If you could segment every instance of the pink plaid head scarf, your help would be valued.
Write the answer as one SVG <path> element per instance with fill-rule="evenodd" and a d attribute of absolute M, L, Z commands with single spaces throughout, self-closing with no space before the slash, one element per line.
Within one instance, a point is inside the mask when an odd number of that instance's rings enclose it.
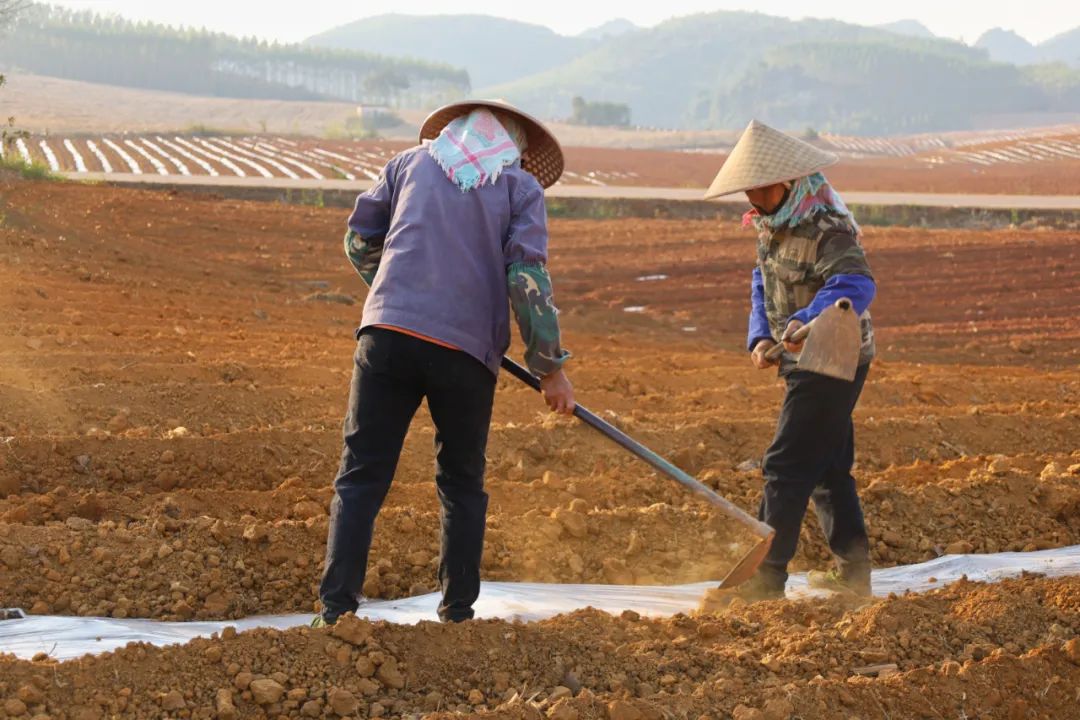
<path fill-rule="evenodd" d="M 522 153 L 527 146 L 525 132 L 512 117 L 502 114 L 498 116 L 489 109 L 480 107 L 450 122 L 428 146 L 428 151 L 444 171 L 449 179 L 456 184 L 465 192 L 497 180 L 503 169 L 520 161 Z"/>

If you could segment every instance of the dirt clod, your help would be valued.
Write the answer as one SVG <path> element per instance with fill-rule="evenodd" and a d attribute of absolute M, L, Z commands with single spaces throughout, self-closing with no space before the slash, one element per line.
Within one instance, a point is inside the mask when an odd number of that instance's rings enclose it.
<path fill-rule="evenodd" d="M 182 693 L 177 690 L 172 690 L 160 696 L 160 704 L 162 709 L 169 712 L 183 709 L 187 707 L 186 701 Z"/>
<path fill-rule="evenodd" d="M 16 718 L 20 717 L 26 714 L 28 709 L 25 703 L 18 699 L 13 698 L 5 701 L 3 706 L 7 715 Z"/>
<path fill-rule="evenodd" d="M 761 710 L 743 705 L 737 705 L 732 712 L 732 720 L 765 720 L 765 715 Z"/>
<path fill-rule="evenodd" d="M 268 678 L 252 680 L 249 686 L 254 702 L 260 705 L 269 705 L 278 702 L 284 694 L 285 690 L 284 686 L 276 680 Z"/>
<path fill-rule="evenodd" d="M 405 684 L 405 678 L 398 669 L 396 661 L 392 658 L 386 658 L 379 666 L 376 672 L 376 677 L 385 687 L 393 689 L 401 689 Z"/>
<path fill-rule="evenodd" d="M 340 688 L 332 688 L 328 694 L 327 698 L 329 707 L 338 715 L 343 717 L 347 717 L 355 713 L 360 704 L 359 700 L 348 690 Z"/>
<path fill-rule="evenodd" d="M 773 698 L 766 702 L 762 710 L 764 720 L 788 720 L 795 714 L 795 707 L 789 699 L 785 698 Z"/>
<path fill-rule="evenodd" d="M 632 703 L 622 700 L 616 700 L 607 704 L 606 711 L 608 720 L 643 720 L 643 715 L 639 709 Z"/>
<path fill-rule="evenodd" d="M 1080 638 L 1074 637 L 1065 643 L 1062 649 L 1066 656 L 1075 664 L 1080 665 Z"/>
<path fill-rule="evenodd" d="M 580 716 L 578 711 L 574 705 L 568 700 L 560 700 L 548 708 L 546 715 L 551 720 L 578 720 Z"/>
<path fill-rule="evenodd" d="M 215 698 L 215 710 L 218 720 L 235 720 L 238 716 L 238 711 L 234 704 L 233 698 L 231 690 L 226 688 L 222 688 L 217 691 Z"/>

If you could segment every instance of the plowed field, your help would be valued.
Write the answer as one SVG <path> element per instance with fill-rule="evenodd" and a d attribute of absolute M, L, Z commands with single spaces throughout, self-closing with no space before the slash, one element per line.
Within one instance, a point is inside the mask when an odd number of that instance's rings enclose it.
<path fill-rule="evenodd" d="M 0 153 L 78 177 L 82 173 L 103 173 L 107 176 L 153 178 L 209 178 L 291 179 L 305 184 L 321 180 L 373 181 L 393 154 L 411 145 L 404 141 L 352 141 L 270 136 L 186 135 L 169 133 L 145 135 L 123 134 L 105 135 L 35 136 L 17 139 L 9 148 L 0 147 Z M 1050 137 L 974 146 L 969 150 L 929 151 L 914 155 L 847 153 L 830 144 L 825 147 L 843 152 L 842 162 L 827 172 L 831 180 L 843 191 L 860 191 L 996 195 L 1074 195 L 1080 192 L 1080 135 Z M 706 188 L 725 159 L 724 154 L 592 147 L 566 147 L 567 168 L 559 184 L 596 188 L 609 187 Z"/>
<path fill-rule="evenodd" d="M 77 185 L 2 181 L 0 198 L 0 604 L 40 613 L 186 620 L 314 610 L 353 341 L 364 291 L 341 255 L 342 212 Z M 611 718 L 1061 718 L 1080 717 L 1080 580 L 1028 578 L 988 586 L 964 582 L 923 596 L 881 599 L 859 608 L 836 600 L 762 603 L 721 613 L 654 621 L 585 612 L 530 625 L 490 622 L 409 628 L 359 623 L 335 631 L 260 631 L 163 650 L 137 646 L 99 659 L 65 663 L 0 661 L 0 717 L 324 717 L 491 711 L 498 717 Z M 918 562 L 945 553 L 1038 549 L 1080 544 L 1080 233 L 1060 231 L 961 231 L 869 228 L 865 240 L 881 290 L 874 307 L 881 353 L 856 415 L 859 478 L 878 565 Z M 554 221 L 551 264 L 579 399 L 746 508 L 755 507 L 761 484 L 755 464 L 770 439 L 782 390 L 772 373 L 752 371 L 742 346 L 753 243 L 745 230 L 704 221 Z M 571 420 L 549 417 L 531 390 L 501 378 L 489 450 L 490 519 L 484 567 L 487 579 L 664 584 L 717 578 L 745 541 L 704 506 Z M 421 409 L 377 529 L 368 595 L 397 598 L 433 589 L 438 542 L 429 421 Z M 810 512 L 796 568 L 825 567 L 828 557 Z M 895 662 L 896 675 L 851 679 L 854 667 Z"/>

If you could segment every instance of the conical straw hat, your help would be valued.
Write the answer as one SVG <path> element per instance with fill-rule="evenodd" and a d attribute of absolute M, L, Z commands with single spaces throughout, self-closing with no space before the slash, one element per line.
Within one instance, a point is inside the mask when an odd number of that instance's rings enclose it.
<path fill-rule="evenodd" d="M 480 107 L 511 114 L 521 122 L 527 138 L 527 149 L 522 153 L 521 167 L 535 177 L 545 189 L 556 183 L 564 171 L 564 159 L 560 144 L 553 134 L 542 122 L 505 101 L 497 100 L 468 100 L 447 105 L 436 110 L 430 114 L 423 124 L 420 131 L 420 141 L 435 139 L 447 125 L 458 117 Z"/>
<path fill-rule="evenodd" d="M 706 200 L 804 177 L 834 164 L 840 159 L 835 154 L 821 150 L 808 143 L 776 130 L 758 121 L 752 120 L 728 157 L 705 195 Z"/>

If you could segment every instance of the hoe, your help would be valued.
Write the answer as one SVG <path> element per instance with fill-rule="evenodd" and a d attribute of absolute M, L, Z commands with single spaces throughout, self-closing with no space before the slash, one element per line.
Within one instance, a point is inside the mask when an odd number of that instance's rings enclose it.
<path fill-rule="evenodd" d="M 775 533 L 771 527 L 759 521 L 702 483 L 651 450 L 603 420 L 578 403 L 574 411 L 576 417 L 663 474 L 679 483 L 714 506 L 719 512 L 748 529 L 759 541 L 722 580 L 720 588 L 732 588 L 748 580 L 755 572 L 769 550 Z M 535 390 L 540 391 L 540 383 L 529 371 L 509 358 L 504 357 L 501 364 L 504 369 Z"/>
<path fill-rule="evenodd" d="M 770 548 L 775 532 L 771 527 L 753 517 L 662 457 L 603 420 L 581 405 L 576 405 L 574 415 L 663 474 L 679 483 L 714 506 L 724 515 L 742 525 L 758 538 L 758 542 L 723 579 L 720 588 L 734 587 L 749 579 L 755 572 Z M 854 378 L 858 362 L 861 337 L 859 320 L 849 299 L 841 298 L 814 320 L 793 333 L 792 341 L 806 341 L 798 361 L 798 369 L 849 381 Z M 540 383 L 530 372 L 505 356 L 502 367 L 535 390 L 540 390 Z M 766 356 L 773 361 L 778 360 L 784 351 L 784 344 L 777 344 Z"/>
<path fill-rule="evenodd" d="M 581 405 L 577 405 L 574 412 L 575 416 L 663 474 L 679 483 L 714 506 L 719 512 L 748 529 L 759 540 L 723 579 L 720 585 L 722 589 L 732 588 L 744 582 L 753 576 L 770 548 L 775 532 L 771 527 L 755 518 L 682 470 L 605 421 Z M 541 383 L 528 370 L 504 356 L 501 362 L 502 367 L 517 378 L 539 392 Z"/>

